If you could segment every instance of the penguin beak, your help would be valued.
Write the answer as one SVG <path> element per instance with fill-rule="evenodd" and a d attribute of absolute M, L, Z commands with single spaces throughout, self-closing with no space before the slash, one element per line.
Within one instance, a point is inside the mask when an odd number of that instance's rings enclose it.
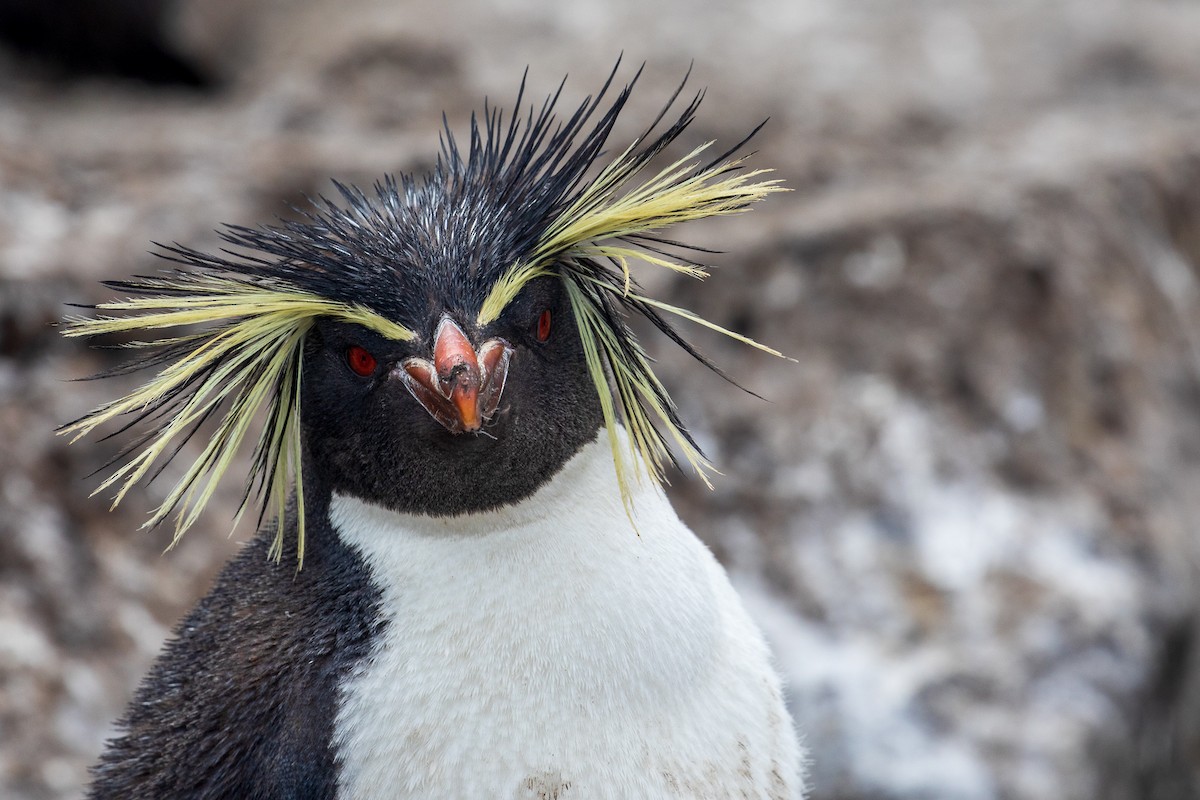
<path fill-rule="evenodd" d="M 412 395 L 430 415 L 452 433 L 477 432 L 495 415 L 503 391 L 513 350 L 509 343 L 499 338 L 489 339 L 476 351 L 463 331 L 449 316 L 444 316 L 438 325 L 433 351 L 433 361 L 416 357 L 407 358 L 393 370 L 393 376 L 399 377 Z"/>

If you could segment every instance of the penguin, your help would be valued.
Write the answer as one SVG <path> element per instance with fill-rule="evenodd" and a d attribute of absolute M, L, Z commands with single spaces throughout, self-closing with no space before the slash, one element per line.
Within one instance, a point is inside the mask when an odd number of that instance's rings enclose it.
<path fill-rule="evenodd" d="M 59 429 L 77 438 L 109 424 L 142 432 L 98 490 L 117 487 L 116 501 L 168 464 L 193 437 L 202 448 L 147 525 L 175 516 L 175 541 L 194 523 L 240 448 L 253 446 L 242 511 L 257 507 L 259 529 L 175 630 L 92 772 L 88 798 L 563 798 L 802 798 L 803 756 L 766 643 L 715 558 L 674 512 L 661 487 L 669 466 L 689 464 L 702 476 L 710 469 L 626 319 L 637 314 L 710 369 L 720 371 L 676 330 L 669 317 L 694 322 L 779 356 L 776 351 L 647 294 L 631 273 L 632 260 L 702 279 L 706 252 L 663 236 L 674 223 L 740 212 L 783 187 L 745 166 L 744 141 L 713 159 L 706 144 L 660 167 L 652 164 L 691 124 L 704 93 L 679 106 L 682 83 L 644 133 L 610 157 L 607 141 L 642 71 L 616 90 L 616 67 L 599 90 L 564 115 L 557 111 L 563 88 L 524 111 L 525 78 L 510 115 L 485 103 L 462 147 L 446 125 L 440 156 L 428 175 L 384 177 L 369 191 L 337 183 L 338 199 L 316 198 L 301 218 L 258 227 L 225 226 L 220 253 L 159 244 L 166 265 L 157 273 L 106 284 L 123 296 L 66 325 L 67 336 L 119 337 L 138 354 L 117 372 L 154 368 L 146 384 Z"/>

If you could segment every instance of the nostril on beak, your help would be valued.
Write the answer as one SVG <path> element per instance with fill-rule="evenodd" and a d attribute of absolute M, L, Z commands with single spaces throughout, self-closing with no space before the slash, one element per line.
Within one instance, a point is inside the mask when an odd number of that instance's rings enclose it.
<path fill-rule="evenodd" d="M 460 362 L 453 365 L 448 372 L 440 373 L 438 377 L 441 391 L 449 399 L 456 388 L 464 391 L 477 390 L 479 386 L 479 370 L 477 365 Z"/>

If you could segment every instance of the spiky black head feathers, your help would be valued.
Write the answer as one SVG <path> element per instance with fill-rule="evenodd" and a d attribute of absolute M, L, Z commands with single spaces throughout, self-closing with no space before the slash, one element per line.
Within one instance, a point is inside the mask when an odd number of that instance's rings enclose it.
<path fill-rule="evenodd" d="M 531 280 L 551 278 L 561 281 L 612 443 L 622 487 L 632 466 L 660 480 L 671 443 L 699 471 L 708 467 L 624 318 L 637 313 L 712 368 L 667 322 L 662 312 L 686 318 L 769 352 L 778 353 L 645 294 L 630 274 L 630 260 L 638 260 L 703 279 L 700 251 L 662 237 L 659 232 L 673 223 L 739 211 L 781 187 L 741 167 L 740 144 L 714 160 L 700 161 L 707 144 L 648 175 L 651 161 L 690 125 L 703 95 L 699 93 L 658 133 L 684 84 L 640 137 L 599 169 L 608 139 L 638 76 L 603 109 L 616 69 L 600 90 L 562 120 L 555 113 L 560 91 L 522 116 L 524 81 L 511 117 L 489 106 L 471 121 L 469 140 L 462 148 L 446 126 L 441 155 L 430 175 L 383 179 L 371 194 L 337 183 L 341 203 L 321 198 L 298 220 L 260 228 L 229 226 L 220 234 L 231 247 L 211 255 L 178 245 L 163 247 L 161 255 L 183 267 L 154 276 L 109 284 L 130 297 L 96 307 L 117 314 L 71 321 L 67 336 L 182 328 L 184 332 L 132 344 L 149 353 L 133 366 L 159 366 L 159 373 L 135 393 L 103 406 L 60 430 L 80 436 L 123 415 L 149 430 L 102 488 L 119 483 L 118 501 L 135 482 L 155 473 L 208 418 L 217 419 L 217 432 L 150 521 L 150 525 L 178 510 L 176 538 L 193 523 L 262 408 L 267 422 L 257 442 L 244 505 L 255 492 L 280 513 L 301 471 L 300 406 L 304 341 L 318 320 L 329 319 L 360 325 L 389 340 L 406 341 L 427 337 L 437 316 L 448 311 L 481 327 L 495 322 Z M 628 464 L 615 433 L 622 421 L 637 454 Z"/>

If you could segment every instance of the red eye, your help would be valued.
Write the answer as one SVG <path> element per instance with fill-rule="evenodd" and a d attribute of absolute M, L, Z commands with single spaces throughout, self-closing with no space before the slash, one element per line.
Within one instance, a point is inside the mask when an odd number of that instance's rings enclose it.
<path fill-rule="evenodd" d="M 364 348 L 360 346 L 354 345 L 347 350 L 347 361 L 351 369 L 357 374 L 363 377 L 368 377 L 374 374 L 378 363 L 376 358 L 368 351 Z"/>
<path fill-rule="evenodd" d="M 540 315 L 537 322 L 536 333 L 536 337 L 539 342 L 547 342 L 551 331 L 551 312 L 545 309 Z"/>

